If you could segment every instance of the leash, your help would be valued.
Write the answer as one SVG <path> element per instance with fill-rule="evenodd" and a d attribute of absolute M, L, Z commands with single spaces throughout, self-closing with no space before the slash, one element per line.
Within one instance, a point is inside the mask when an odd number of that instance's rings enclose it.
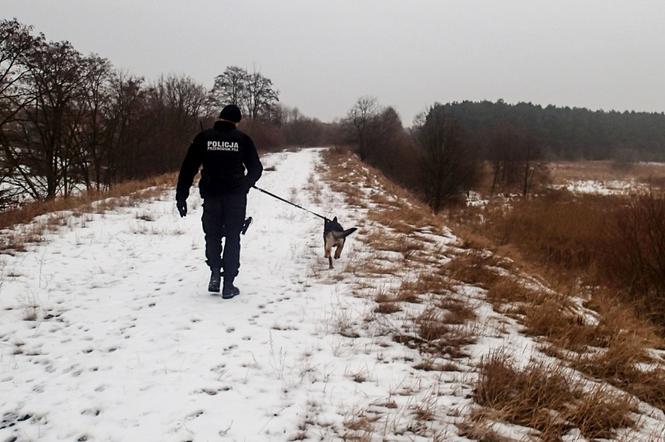
<path fill-rule="evenodd" d="M 307 212 L 314 215 L 327 221 L 331 221 L 328 218 L 294 203 L 274 194 L 268 191 L 258 187 L 254 185 L 252 187 L 274 198 L 291 205 Z"/>

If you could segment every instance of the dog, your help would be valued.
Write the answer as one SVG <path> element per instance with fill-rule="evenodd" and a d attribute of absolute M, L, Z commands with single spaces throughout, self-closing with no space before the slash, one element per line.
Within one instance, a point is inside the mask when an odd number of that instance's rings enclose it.
<path fill-rule="evenodd" d="M 329 259 L 329 269 L 333 269 L 333 260 L 331 254 L 333 246 L 336 248 L 334 255 L 335 259 L 339 259 L 344 246 L 345 241 L 348 236 L 357 230 L 357 228 L 344 229 L 339 223 L 336 217 L 331 220 L 326 219 L 324 222 L 324 230 L 323 235 L 325 252 L 324 257 Z"/>

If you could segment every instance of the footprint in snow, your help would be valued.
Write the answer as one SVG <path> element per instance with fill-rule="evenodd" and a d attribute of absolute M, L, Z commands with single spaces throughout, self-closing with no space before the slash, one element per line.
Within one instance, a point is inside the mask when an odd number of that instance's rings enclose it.
<path fill-rule="evenodd" d="M 224 354 L 228 354 L 230 352 L 234 351 L 238 346 L 234 344 L 233 344 L 224 348 L 223 351 Z"/>
<path fill-rule="evenodd" d="M 184 418 L 187 420 L 192 420 L 197 418 L 204 414 L 204 411 L 202 410 L 198 410 L 191 413 Z"/>
<path fill-rule="evenodd" d="M 216 389 L 212 388 L 201 388 L 203 389 L 199 390 L 199 393 L 204 393 L 208 395 L 213 396 L 217 394 L 218 392 Z"/>
<path fill-rule="evenodd" d="M 222 374 L 226 372 L 226 364 L 222 363 L 210 369 L 210 370 L 219 374 Z"/>

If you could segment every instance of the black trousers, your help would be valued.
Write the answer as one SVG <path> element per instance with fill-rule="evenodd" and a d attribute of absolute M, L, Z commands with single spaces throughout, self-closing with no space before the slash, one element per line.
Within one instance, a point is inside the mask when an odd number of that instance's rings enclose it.
<path fill-rule="evenodd" d="M 204 198 L 202 222 L 205 235 L 207 264 L 212 268 L 223 268 L 225 279 L 232 279 L 238 275 L 240 250 L 240 236 L 245 218 L 247 198 L 246 193 L 234 193 L 220 196 Z M 224 249 L 222 245 L 222 237 L 226 237 Z"/>

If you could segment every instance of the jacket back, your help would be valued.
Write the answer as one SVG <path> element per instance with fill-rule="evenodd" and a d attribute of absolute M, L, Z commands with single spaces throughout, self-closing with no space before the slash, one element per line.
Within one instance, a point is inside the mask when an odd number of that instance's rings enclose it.
<path fill-rule="evenodd" d="M 195 176 L 201 167 L 201 179 L 199 183 L 200 191 L 203 198 L 218 196 L 229 193 L 247 192 L 261 176 L 263 169 L 254 144 L 251 138 L 236 128 L 233 124 L 223 121 L 217 121 L 213 128 L 200 132 L 194 139 L 183 162 L 178 179 L 176 199 L 181 200 L 186 199 Z"/>

